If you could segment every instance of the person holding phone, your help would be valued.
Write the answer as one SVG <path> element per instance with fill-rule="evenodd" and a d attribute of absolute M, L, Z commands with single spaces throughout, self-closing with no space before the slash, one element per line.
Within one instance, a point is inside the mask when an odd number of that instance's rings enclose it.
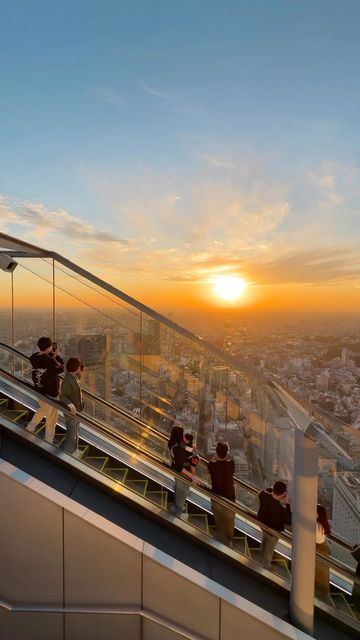
<path fill-rule="evenodd" d="M 46 418 L 45 433 L 45 440 L 50 443 L 53 443 L 58 413 L 56 408 L 46 402 L 46 396 L 56 399 L 59 397 L 60 384 L 59 374 L 64 371 L 64 362 L 58 353 L 57 346 L 50 337 L 41 337 L 38 341 L 38 351 L 29 356 L 32 367 L 32 377 L 34 384 L 36 390 L 45 396 L 44 399 L 39 401 L 39 408 L 35 413 L 32 419 L 28 424 L 26 430 L 33 433 L 44 416 Z"/>

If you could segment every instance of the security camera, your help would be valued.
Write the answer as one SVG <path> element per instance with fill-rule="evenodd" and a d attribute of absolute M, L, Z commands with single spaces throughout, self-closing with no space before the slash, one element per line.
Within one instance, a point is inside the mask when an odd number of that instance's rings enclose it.
<path fill-rule="evenodd" d="M 9 273 L 13 272 L 16 267 L 18 263 L 13 259 L 7 255 L 3 253 L 0 253 L 0 269 Z"/>

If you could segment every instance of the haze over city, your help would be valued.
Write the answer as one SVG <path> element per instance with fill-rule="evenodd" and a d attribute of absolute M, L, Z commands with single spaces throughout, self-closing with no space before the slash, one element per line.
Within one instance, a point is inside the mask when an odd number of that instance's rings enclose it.
<path fill-rule="evenodd" d="M 86 0 L 29 3 L 21 0 L 3 6 L 0 30 L 1 87 L 0 230 L 63 254 L 157 309 L 225 307 L 234 309 L 357 312 L 360 294 L 359 135 L 358 119 L 360 46 L 358 35 L 360 5 L 356 0 L 336 1 L 241 0 L 224 2 L 140 3 Z M 47 304 L 42 292 L 28 294 L 23 288 L 23 306 Z"/>

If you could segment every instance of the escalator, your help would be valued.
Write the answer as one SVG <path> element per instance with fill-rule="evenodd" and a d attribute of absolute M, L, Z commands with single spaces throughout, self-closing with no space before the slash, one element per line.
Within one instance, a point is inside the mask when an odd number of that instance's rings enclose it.
<path fill-rule="evenodd" d="M 155 437 L 156 431 L 129 416 L 122 415 L 123 424 L 133 427 L 131 435 L 108 428 L 104 422 L 83 416 L 81 420 L 81 436 L 80 447 L 82 454 L 80 459 L 73 459 L 60 450 L 65 431 L 61 416 L 56 431 L 56 446 L 49 445 L 42 440 L 44 426 L 40 424 L 34 436 L 23 429 L 29 419 L 29 412 L 35 408 L 37 395 L 30 385 L 2 369 L 0 376 L 0 400 L 1 422 L 8 435 L 2 437 L 8 446 L 9 436 L 39 452 L 64 468 L 71 467 L 72 472 L 121 501 L 164 526 L 172 531 L 172 536 L 181 534 L 186 541 L 214 555 L 230 573 L 236 568 L 246 580 L 262 582 L 264 587 L 276 588 L 279 598 L 287 600 L 291 570 L 291 537 L 285 534 L 281 537 L 271 572 L 265 571 L 258 562 L 261 533 L 253 513 L 236 504 L 236 525 L 232 549 L 214 539 L 214 526 L 210 503 L 210 495 L 204 483 L 202 488 L 192 488 L 186 506 L 186 514 L 179 518 L 170 515 L 167 510 L 173 494 L 174 474 L 164 462 L 165 454 L 160 454 L 160 442 L 164 442 L 165 436 L 158 433 L 158 451 L 155 455 L 150 445 L 143 445 Z M 348 628 L 340 632 L 346 634 L 359 629 L 360 616 L 353 606 L 350 597 L 353 575 L 333 559 L 331 565 L 331 603 L 317 603 L 317 625 L 326 624 L 319 614 L 330 616 Z M 273 596 L 268 602 L 269 609 L 274 612 Z M 134 442 L 135 429 L 138 433 L 139 447 Z M 227 582 L 226 586 L 234 590 L 234 585 Z M 92 402 L 102 401 L 91 398 Z M 20 368 L 15 364 L 14 369 Z M 318 631 L 318 638 L 322 632 Z"/>

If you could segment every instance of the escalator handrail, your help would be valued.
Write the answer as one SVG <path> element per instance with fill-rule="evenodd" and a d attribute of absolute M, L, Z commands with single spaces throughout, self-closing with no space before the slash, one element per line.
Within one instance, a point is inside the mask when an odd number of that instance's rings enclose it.
<path fill-rule="evenodd" d="M 137 455 L 152 459 L 150 463 L 163 473 L 165 469 L 170 475 L 181 478 L 182 481 L 187 482 L 186 476 L 177 472 L 164 462 L 159 460 L 152 452 L 140 450 L 123 434 L 114 431 L 98 420 L 90 417 L 82 413 L 77 413 L 79 421 L 92 429 L 96 428 L 100 432 L 111 438 L 116 442 L 125 442 L 126 446 L 131 448 L 135 451 Z M 73 417 L 70 411 L 61 402 L 50 396 L 44 395 L 40 393 L 29 383 L 6 371 L 0 367 L 0 376 L 19 386 L 23 386 L 38 400 L 44 400 L 67 416 Z M 240 515 L 245 519 L 250 521 L 258 527 L 260 526 L 259 522 L 252 512 L 248 512 L 236 503 L 228 500 L 211 492 L 210 487 L 202 479 L 197 485 L 193 485 L 196 489 L 205 494 L 207 498 L 215 500 Z M 270 533 L 278 535 L 280 533 L 262 524 L 261 527 Z M 281 532 L 281 536 L 289 542 L 291 542 L 291 536 L 286 532 Z"/>
<path fill-rule="evenodd" d="M 164 472 L 164 466 L 168 473 L 175 477 L 181 477 L 181 480 L 187 482 L 186 477 L 182 474 L 177 472 L 168 465 L 159 462 L 157 458 L 152 453 L 145 451 L 139 452 L 137 448 L 122 434 L 117 433 L 106 427 L 106 425 L 95 419 L 79 413 L 79 421 L 92 429 L 95 427 L 98 432 L 104 433 L 117 443 L 125 441 L 125 445 L 134 450 L 138 456 L 143 457 L 150 458 L 153 466 L 157 467 L 160 472 Z M 258 520 L 253 513 L 247 511 L 241 508 L 238 504 L 212 493 L 209 487 L 202 480 L 200 484 L 195 486 L 196 490 L 205 495 L 208 499 L 215 500 L 216 502 L 237 514 L 257 527 L 291 544 L 291 535 L 287 532 L 280 532 L 272 529 Z M 49 396 L 45 396 L 37 391 L 31 384 L 6 371 L 0 367 L 0 375 L 4 378 L 17 385 L 31 391 L 32 396 L 39 400 L 46 398 L 46 402 L 53 406 L 67 416 L 72 417 L 72 415 L 65 406 L 55 399 Z M 349 580 L 360 585 L 360 581 L 356 574 L 351 573 L 348 568 L 334 558 L 328 559 L 320 554 L 316 554 L 317 558 L 324 564 L 330 568 L 340 573 Z"/>
<path fill-rule="evenodd" d="M 85 387 L 82 387 L 83 394 L 93 400 L 94 400 L 105 407 L 130 419 L 137 424 L 138 424 L 141 429 L 145 429 L 166 443 L 168 442 L 168 436 L 151 425 L 148 425 L 132 414 L 95 394 Z M 234 482 L 243 488 L 247 491 L 256 495 L 258 494 L 258 489 L 241 479 L 234 476 Z M 21 357 L 29 363 L 29 356 L 15 348 L 0 342 L 0 348 L 2 348 Z M 200 462 L 207 467 L 208 461 L 205 457 L 199 454 Z"/>
<path fill-rule="evenodd" d="M 138 418 L 117 406 L 101 398 L 84 387 L 82 389 L 83 393 L 100 404 L 106 407 L 139 425 L 141 429 L 146 430 L 165 442 L 168 442 L 168 437 L 164 434 L 156 429 L 154 427 L 143 422 Z M 1 342 L 0 343 L 0 347 L 24 359 L 30 364 L 29 357 L 25 354 L 16 348 Z M 333 534 L 329 534 L 328 539 L 340 546 L 351 554 L 352 546 L 347 543 Z M 234 476 L 234 482 L 246 490 L 257 495 L 259 490 L 242 480 Z M 208 462 L 205 457 L 199 455 L 201 463 L 207 466 Z M 254 517 L 256 513 L 250 510 L 248 511 L 244 510 L 248 517 L 250 514 Z M 59 403 L 62 411 L 64 411 L 65 407 Z M 32 390 L 36 391 L 30 384 L 29 386 Z M 24 380 L 23 382 L 28 386 L 28 384 Z M 85 417 L 83 413 L 81 420 Z M 3 373 L 5 371 L 0 368 Z M 42 397 L 40 393 L 38 397 Z M 290 535 L 288 539 L 292 539 Z M 14 376 L 17 381 L 19 380 Z"/>

